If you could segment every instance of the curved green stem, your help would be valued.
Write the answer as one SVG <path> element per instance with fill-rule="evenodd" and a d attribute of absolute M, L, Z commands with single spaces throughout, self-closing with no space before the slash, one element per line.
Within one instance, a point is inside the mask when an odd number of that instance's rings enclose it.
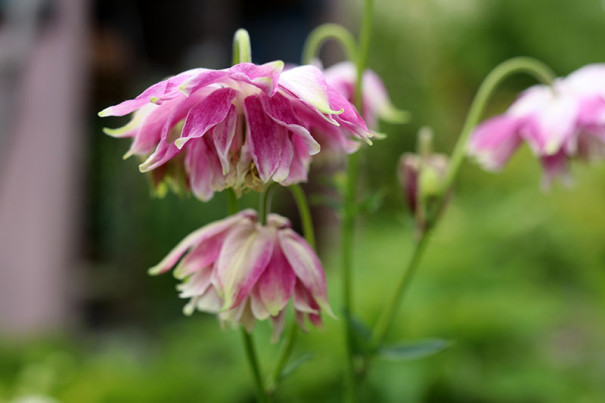
<path fill-rule="evenodd" d="M 416 245 L 406 269 L 403 273 L 390 302 L 383 311 L 375 326 L 372 336 L 372 351 L 375 352 L 379 349 L 394 318 L 401 301 L 413 278 L 422 257 L 431 234 L 442 212 L 448 195 L 458 174 L 466 153 L 468 141 L 474 127 L 478 124 L 484 110 L 491 96 L 497 88 L 506 78 L 518 73 L 526 73 L 533 76 L 543 83 L 548 85 L 552 84 L 555 76 L 549 67 L 541 62 L 530 58 L 520 57 L 511 59 L 502 63 L 492 70 L 481 85 L 473 101 L 465 122 L 453 152 L 444 184 L 435 212 L 428 227 L 421 236 Z M 367 369 L 371 356 L 366 359 L 365 369 Z"/>
<path fill-rule="evenodd" d="M 333 39 L 340 43 L 344 49 L 349 60 L 357 61 L 357 45 L 355 39 L 349 31 L 341 25 L 330 23 L 319 26 L 312 31 L 307 38 L 304 45 L 302 59 L 303 64 L 309 64 L 315 59 L 319 57 L 319 51 L 324 42 L 329 39 Z"/>
<path fill-rule="evenodd" d="M 240 28 L 235 32 L 233 40 L 233 53 L 232 58 L 233 64 L 246 63 L 251 63 L 251 51 L 250 38 L 248 32 L 244 29 Z"/>
<path fill-rule="evenodd" d="M 269 393 L 274 392 L 278 384 L 284 369 L 286 366 L 293 351 L 298 335 L 298 326 L 294 321 L 290 327 L 285 341 L 281 349 L 269 382 Z M 295 184 L 289 187 L 290 192 L 295 200 L 300 217 L 303 229 L 303 234 L 306 240 L 313 249 L 316 249 L 314 232 L 312 219 L 307 199 L 300 185 Z"/>

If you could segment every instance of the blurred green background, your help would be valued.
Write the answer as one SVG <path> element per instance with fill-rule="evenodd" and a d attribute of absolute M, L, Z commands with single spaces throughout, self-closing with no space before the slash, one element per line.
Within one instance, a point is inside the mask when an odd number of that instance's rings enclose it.
<path fill-rule="evenodd" d="M 464 164 L 454 195 L 389 336 L 390 341 L 444 338 L 455 342 L 440 354 L 419 360 L 400 362 L 377 361 L 362 392 L 366 402 L 605 402 L 605 166 L 573 165 L 574 185 L 570 190 L 558 184 L 549 192 L 540 191 L 540 167 L 527 149 L 523 149 L 499 175 L 486 173 L 473 163 Z M 0 346 L 0 401 L 16 401 L 23 396 L 37 396 L 64 402 L 252 402 L 255 396 L 237 331 L 221 331 L 214 317 L 199 313 L 185 318 L 172 276 L 150 277 L 145 272 L 189 232 L 225 214 L 223 194 L 206 205 L 187 197 L 150 198 L 149 186 L 133 161 L 119 159 L 130 144 L 102 135 L 100 119 L 91 120 L 86 200 L 85 291 L 79 310 L 83 318 L 75 329 L 18 340 L 5 340 Z M 360 220 L 355 252 L 355 313 L 368 324 L 373 324 L 409 258 L 414 227 L 403 204 L 395 170 L 400 153 L 413 149 L 418 128 L 427 124 L 435 129 L 437 150 L 450 153 L 474 93 L 487 73 L 502 60 L 519 55 L 537 57 L 563 76 L 586 64 L 605 61 L 605 4 L 599 0 L 376 0 L 373 36 L 369 64 L 385 81 L 394 104 L 411 112 L 414 120 L 405 126 L 383 125 L 388 137 L 364 152 L 361 198 L 378 193 L 386 195 L 379 210 L 366 213 Z M 324 331 L 314 330 L 300 337 L 294 357 L 311 350 L 314 357 L 283 382 L 276 399 L 285 402 L 339 402 L 344 350 L 340 322 L 326 317 Z M 175 74 L 184 63 L 174 63 L 164 70 L 153 70 L 151 61 L 136 78 L 121 86 L 96 78 L 92 110 L 133 95 L 163 74 Z M 328 276 L 330 300 L 336 311 L 340 311 L 339 244 L 319 221 L 320 249 Z M 315 24 L 336 19 L 356 32 L 361 2 L 331 2 L 326 14 L 313 15 L 303 30 L 306 34 Z M 260 19 L 243 19 L 242 25 L 260 36 L 279 35 L 279 10 L 297 2 L 269 2 L 273 8 Z M 488 115 L 501 112 L 532 80 L 517 76 L 504 84 L 491 102 Z M 279 347 L 268 343 L 270 328 L 263 322 L 255 333 L 263 367 L 268 369 Z M 296 213 L 285 194 L 277 202 L 274 209 L 296 220 Z M 257 53 L 272 60 L 291 57 L 272 51 L 270 38 Z M 341 53 L 328 46 L 322 56 L 328 61 L 337 61 Z M 320 221 L 333 224 L 333 219 L 318 207 Z M 255 195 L 247 195 L 243 204 L 255 207 Z M 321 187 L 309 185 L 310 194 Z M 319 8 L 319 2 L 305 2 Z"/>

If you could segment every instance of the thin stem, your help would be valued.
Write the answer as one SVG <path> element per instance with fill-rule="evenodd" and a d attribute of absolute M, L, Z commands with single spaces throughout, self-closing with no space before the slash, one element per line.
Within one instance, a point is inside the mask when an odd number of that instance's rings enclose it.
<path fill-rule="evenodd" d="M 308 35 L 303 48 L 302 60 L 303 64 L 309 64 L 315 59 L 319 57 L 319 51 L 324 42 L 329 39 L 333 39 L 340 43 L 345 51 L 349 60 L 357 60 L 357 45 L 355 39 L 349 31 L 341 25 L 330 23 L 321 25 L 316 28 Z"/>
<path fill-rule="evenodd" d="M 313 224 L 311 215 L 307 199 L 300 185 L 294 184 L 289 187 L 290 192 L 295 200 L 300 217 L 303 230 L 303 234 L 306 240 L 313 249 L 316 249 L 316 245 Z"/>
<path fill-rule="evenodd" d="M 394 318 L 401 301 L 413 278 L 422 257 L 431 234 L 443 210 L 446 200 L 456 178 L 466 154 L 468 140 L 473 129 L 478 123 L 491 96 L 499 85 L 508 77 L 517 73 L 526 73 L 532 75 L 545 84 L 550 85 L 556 77 L 550 68 L 541 62 L 529 58 L 522 57 L 511 59 L 502 63 L 492 70 L 481 85 L 474 99 L 452 155 L 442 192 L 438 201 L 436 210 L 423 234 L 416 245 L 406 269 L 403 273 L 391 301 L 387 304 L 375 326 L 372 338 L 372 349 L 374 353 L 379 349 Z M 367 369 L 371 356 L 366 358 L 365 369 Z"/>
<path fill-rule="evenodd" d="M 345 398 L 347 402 L 356 402 L 356 388 L 353 334 L 351 323 L 353 295 L 353 289 L 352 267 L 355 224 L 357 213 L 357 189 L 359 173 L 360 154 L 356 153 L 349 156 L 347 168 L 347 181 L 344 204 L 344 214 L 342 227 L 343 271 L 342 275 L 344 323 L 344 334 L 346 345 Z M 360 33 L 359 51 L 355 60 L 357 72 L 355 92 L 355 101 L 357 109 L 360 113 L 363 109 L 362 101 L 363 97 L 363 73 L 366 67 L 367 63 L 372 25 L 373 9 L 373 0 L 365 0 Z"/>
<path fill-rule="evenodd" d="M 233 40 L 233 54 L 232 58 L 233 64 L 246 63 L 251 63 L 251 51 L 250 38 L 248 32 L 244 29 L 240 28 L 235 32 Z"/>
<path fill-rule="evenodd" d="M 363 73 L 367 65 L 373 18 L 373 8 L 374 0 L 366 0 L 364 4 L 363 17 L 360 35 L 360 41 L 358 58 L 356 60 L 357 73 L 356 82 L 355 102 L 358 112 L 361 114 L 363 110 L 362 107 L 362 85 Z"/>
<path fill-rule="evenodd" d="M 269 393 L 274 393 L 281 378 L 284 369 L 288 363 L 291 355 L 295 346 L 298 334 L 298 328 L 297 324 L 293 321 L 288 332 L 286 339 L 281 348 L 274 368 L 269 381 Z"/>
<path fill-rule="evenodd" d="M 269 382 L 269 391 L 272 393 L 276 389 L 284 369 L 288 362 L 294 348 L 298 334 L 298 326 L 294 321 L 290 326 L 287 337 L 281 349 Z M 306 240 L 313 249 L 316 249 L 314 232 L 312 219 L 307 199 L 300 185 L 294 184 L 289 187 L 290 192 L 295 200 L 300 217 L 303 229 L 303 233 Z"/>
<path fill-rule="evenodd" d="M 268 401 L 267 395 L 264 384 L 262 378 L 259 364 L 253 340 L 251 335 L 242 327 L 241 329 L 242 339 L 245 349 L 246 354 L 253 376 L 256 388 L 257 400 L 262 403 Z"/>
<path fill-rule="evenodd" d="M 237 197 L 233 189 L 230 188 L 225 191 L 226 192 L 227 204 L 227 210 L 229 215 L 231 215 L 236 214 L 239 210 Z"/>
<path fill-rule="evenodd" d="M 279 184 L 276 183 L 272 183 L 266 187 L 264 191 L 261 195 L 259 203 L 259 209 L 258 220 L 261 225 L 266 225 L 267 217 L 271 210 L 271 206 L 272 196 L 276 186 Z"/>

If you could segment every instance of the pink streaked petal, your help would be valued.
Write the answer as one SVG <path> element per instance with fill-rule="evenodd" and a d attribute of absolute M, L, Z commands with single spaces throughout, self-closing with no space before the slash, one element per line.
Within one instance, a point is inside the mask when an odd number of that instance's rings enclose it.
<path fill-rule="evenodd" d="M 256 287 L 259 295 L 266 308 L 272 316 L 277 315 L 286 305 L 293 293 L 296 282 L 296 277 L 283 253 L 279 247 L 275 247 L 270 261 L 266 269 L 258 280 Z"/>
<path fill-rule="evenodd" d="M 170 270 L 178 261 L 185 252 L 193 246 L 201 243 L 212 237 L 213 237 L 236 226 L 256 219 L 256 211 L 248 209 L 241 212 L 228 218 L 205 226 L 189 235 L 184 239 L 159 263 L 155 266 L 149 269 L 149 274 L 160 274 Z"/>
<path fill-rule="evenodd" d="M 292 133 L 286 133 L 282 138 L 281 153 L 280 160 L 279 164 L 272 177 L 275 182 L 281 183 L 286 180 L 289 176 L 289 170 L 293 160 L 294 153 L 292 144 L 290 140 Z"/>
<path fill-rule="evenodd" d="M 237 227 L 227 237 L 216 264 L 217 281 L 219 285 L 219 290 L 225 301 L 224 309 L 229 309 L 239 304 L 247 297 L 255 283 L 265 270 L 271 258 L 275 244 L 275 232 L 267 228 L 254 225 Z"/>
<path fill-rule="evenodd" d="M 221 122 L 223 122 L 232 108 L 232 102 L 236 95 L 236 91 L 230 88 L 222 88 L 212 92 L 189 110 L 182 132 L 181 137 L 176 140 L 175 144 L 178 148 L 182 148 L 190 139 L 202 137 L 209 129 Z"/>
<path fill-rule="evenodd" d="M 475 130 L 470 139 L 468 153 L 477 158 L 478 161 L 485 169 L 495 171 L 501 169 L 511 157 L 521 143 L 521 139 L 518 133 L 520 125 L 520 119 L 515 117 L 504 115 L 500 115 L 487 120 L 479 125 Z"/>
<path fill-rule="evenodd" d="M 252 63 L 242 63 L 232 66 L 229 70 L 229 74 L 232 79 L 249 83 L 264 91 L 268 95 L 273 96 L 277 90 L 280 76 L 284 67 L 284 63 L 281 61 L 275 61 L 260 65 L 256 65 Z"/>
<path fill-rule="evenodd" d="M 171 99 L 178 95 L 176 90 L 178 86 L 193 75 L 194 75 L 196 70 L 190 70 L 168 79 L 158 82 L 147 89 L 133 100 L 127 100 L 117 105 L 107 108 L 99 113 L 99 116 L 123 116 L 136 110 L 151 102 L 155 103 L 161 100 Z"/>
<path fill-rule="evenodd" d="M 189 177 L 189 184 L 194 195 L 202 201 L 209 201 L 213 196 L 215 191 L 222 190 L 220 181 L 224 181 L 224 177 L 218 156 L 209 145 L 206 138 L 192 139 L 187 148 L 187 154 L 185 160 L 185 169 Z"/>
<path fill-rule="evenodd" d="M 192 274 L 200 270 L 203 270 L 213 264 L 218 257 L 223 243 L 226 236 L 226 231 L 224 231 L 207 239 L 203 242 L 193 247 L 187 255 L 183 258 L 174 271 L 174 277 L 178 279 L 183 279 Z"/>
<path fill-rule="evenodd" d="M 306 182 L 308 177 L 309 166 L 311 158 L 308 152 L 307 147 L 303 140 L 298 136 L 291 134 L 291 142 L 293 150 L 293 154 L 287 178 L 280 182 L 282 185 L 287 186 L 295 183 Z"/>
<path fill-rule="evenodd" d="M 283 149 L 285 139 L 287 139 L 287 129 L 273 121 L 264 111 L 259 96 L 250 96 L 245 99 L 245 112 L 247 124 L 246 140 L 250 147 L 250 154 L 258 170 L 260 178 L 265 183 L 269 181 L 280 165 Z"/>
<path fill-rule="evenodd" d="M 327 296 L 324 271 L 319 259 L 313 250 L 306 241 L 291 229 L 285 229 L 278 232 L 279 243 L 285 256 L 297 277 L 318 303 L 320 307 L 328 312 L 332 315 Z"/>
<path fill-rule="evenodd" d="M 337 114 L 343 112 L 340 110 L 333 110 L 328 97 L 328 88 L 321 70 L 314 66 L 307 65 L 290 69 L 285 71 L 281 74 L 279 84 L 291 93 L 302 100 L 309 103 L 322 113 L 327 114 Z"/>
<path fill-rule="evenodd" d="M 224 121 L 216 125 L 212 130 L 212 139 L 221 164 L 223 175 L 225 175 L 229 172 L 231 163 L 229 154 L 233 141 L 236 132 L 238 115 L 237 109 L 233 104 L 231 107 Z"/>
<path fill-rule="evenodd" d="M 309 154 L 313 155 L 318 153 L 320 150 L 320 146 L 307 129 L 301 125 L 302 121 L 295 115 L 291 105 L 291 100 L 282 94 L 278 93 L 271 97 L 261 97 L 262 104 L 265 111 L 274 121 L 282 125 L 297 135 L 300 136 L 308 147 Z"/>
<path fill-rule="evenodd" d="M 364 121 L 358 113 L 354 106 L 349 103 L 349 102 L 341 93 L 334 89 L 329 87 L 328 90 L 330 105 L 335 108 L 340 108 L 343 112 L 334 119 L 344 128 L 345 128 L 369 144 L 371 144 L 370 137 L 374 136 L 368 129 Z"/>

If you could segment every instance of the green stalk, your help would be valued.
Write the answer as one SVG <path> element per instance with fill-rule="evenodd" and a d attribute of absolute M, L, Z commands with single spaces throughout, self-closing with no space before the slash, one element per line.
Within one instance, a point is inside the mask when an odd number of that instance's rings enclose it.
<path fill-rule="evenodd" d="M 319 51 L 324 42 L 329 39 L 333 39 L 340 43 L 346 53 L 348 59 L 355 61 L 357 58 L 357 45 L 355 39 L 347 29 L 340 25 L 331 23 L 321 25 L 314 29 L 307 38 L 304 45 L 302 59 L 303 64 L 309 64 L 315 59 L 319 57 Z"/>
<path fill-rule="evenodd" d="M 345 393 L 344 398 L 347 402 L 356 402 L 356 377 L 354 357 L 353 331 L 350 320 L 353 307 L 353 281 L 352 266 L 355 224 L 357 213 L 357 189 L 359 177 L 360 152 L 349 156 L 347 168 L 347 180 L 344 203 L 344 213 L 342 227 L 342 256 L 343 272 L 342 277 L 343 299 L 343 309 L 345 317 L 343 323 L 346 348 Z M 366 0 L 364 4 L 362 23 L 360 33 L 360 44 L 356 62 L 357 74 L 355 92 L 355 101 L 357 110 L 361 113 L 363 109 L 362 101 L 363 91 L 363 73 L 366 67 L 367 63 L 372 25 L 373 7 L 373 0 Z"/>
<path fill-rule="evenodd" d="M 250 364 L 256 389 L 257 399 L 259 403 L 268 402 L 268 398 L 262 378 L 261 374 L 260 367 L 257 356 L 252 335 L 247 332 L 243 327 L 240 328 L 247 359 Z"/>
<path fill-rule="evenodd" d="M 281 349 L 269 382 L 269 393 L 273 393 L 277 387 L 284 369 L 288 363 L 298 336 L 298 325 L 293 321 Z M 303 229 L 303 234 L 306 240 L 313 249 L 316 249 L 314 230 L 308 202 L 304 193 L 300 185 L 294 184 L 289 187 L 290 192 L 295 200 L 300 217 Z M 265 211 L 269 208 L 265 206 Z"/>
<path fill-rule="evenodd" d="M 436 208 L 427 227 L 416 244 L 410 260 L 398 283 L 394 294 L 382 313 L 374 328 L 371 342 L 372 352 L 376 353 L 384 341 L 387 332 L 395 316 L 403 298 L 416 272 L 434 228 L 443 212 L 447 197 L 450 192 L 464 160 L 467 150 L 467 146 L 470 135 L 479 122 L 490 97 L 504 80 L 512 75 L 519 73 L 525 73 L 533 76 L 539 81 L 548 85 L 552 84 L 555 76 L 551 69 L 543 63 L 531 58 L 521 57 L 511 59 L 502 63 L 492 70 L 481 85 L 474 99 L 451 157 L 441 196 L 436 204 Z M 371 355 L 366 358 L 361 374 L 366 373 L 373 355 Z"/>

